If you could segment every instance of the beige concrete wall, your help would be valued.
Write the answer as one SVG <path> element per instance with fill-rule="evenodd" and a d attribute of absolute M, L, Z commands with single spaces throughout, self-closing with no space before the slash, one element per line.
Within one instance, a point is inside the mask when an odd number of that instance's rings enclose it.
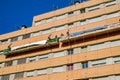
<path fill-rule="evenodd" d="M 59 43 L 58 46 L 60 47 L 50 50 L 52 49 L 47 50 L 31 52 L 29 52 L 29 54 L 22 55 L 8 58 L 7 59 L 5 55 L 1 55 L 0 58 L 0 62 L 3 62 L 11 60 L 15 60 L 14 63 L 14 65 L 9 67 L 0 68 L 0 75 L 10 74 L 20 72 L 34 70 L 45 68 L 48 68 L 49 73 L 51 73 L 51 67 L 57 66 L 74 63 L 74 67 L 76 70 L 63 72 L 59 73 L 51 74 L 40 76 L 35 76 L 35 77 L 19 79 L 20 80 L 66 80 L 81 79 L 95 77 L 110 75 L 116 74 L 120 74 L 120 64 L 111 64 L 111 57 L 118 56 L 120 56 L 120 46 L 112 47 L 110 48 L 108 47 L 104 49 L 93 51 L 86 52 L 83 54 L 79 54 L 78 49 L 75 49 L 75 53 L 77 53 L 70 56 L 66 56 L 55 58 L 51 58 L 47 60 L 41 61 L 37 61 L 32 63 L 28 63 L 24 64 L 16 65 L 16 60 L 20 58 L 25 58 L 33 56 L 37 56 L 40 55 L 54 52 L 64 50 L 66 50 L 70 48 L 75 48 L 92 44 L 109 41 L 111 40 L 120 39 L 120 35 L 113 35 L 115 36 L 111 36 L 94 40 L 89 41 L 77 44 L 70 45 L 68 46 L 59 46 Z M 40 15 L 34 17 L 33 22 L 33 24 L 31 28 L 21 30 L 17 31 L 2 35 L 0 35 L 0 40 L 2 40 L 10 38 L 16 36 L 20 36 L 27 33 L 30 33 L 41 30 L 65 24 L 67 24 L 85 19 L 87 19 L 91 18 L 95 16 L 98 16 L 113 12 L 118 11 L 120 10 L 120 4 L 115 5 L 113 6 L 102 8 L 98 10 L 84 13 L 85 14 L 78 14 L 71 17 L 68 17 L 64 19 L 58 20 L 51 22 L 35 27 L 35 21 L 41 20 L 42 19 L 51 17 L 66 13 L 72 11 L 79 10 L 79 9 L 94 5 L 109 1 L 111 0 L 90 0 L 90 1 L 69 7 L 58 10 L 44 14 Z M 104 25 L 108 25 L 110 24 L 119 22 L 120 16 L 115 18 L 107 19 L 102 21 L 79 26 L 76 24 L 75 23 L 76 26 L 70 29 L 70 33 L 80 31 L 91 28 Z M 108 58 L 108 65 L 99 67 L 95 67 L 93 68 L 91 67 L 87 69 L 81 69 L 77 70 L 80 63 L 84 61 L 89 61 L 89 65 L 91 60 L 101 59 L 102 58 Z M 49 34 L 46 34 L 34 37 L 33 37 L 26 39 L 13 42 L 12 43 L 12 47 L 26 44 L 43 40 L 47 38 Z M 52 33 L 52 37 L 56 35 L 60 36 L 61 32 L 65 34 L 67 30 L 66 28 L 65 30 L 54 32 Z M 0 51 L 5 49 L 11 43 L 6 43 L 8 44 L 0 45 Z M 15 75 L 11 75 L 11 80 L 14 76 Z"/>
<path fill-rule="evenodd" d="M 64 14 L 69 12 L 78 10 L 84 8 L 94 5 L 95 5 L 106 2 L 110 1 L 112 0 L 89 0 L 88 2 L 82 3 L 78 5 L 75 5 L 61 9 L 47 13 L 40 15 L 34 16 L 33 22 L 33 26 L 34 26 L 34 22 L 37 21 L 48 18 L 59 15 Z"/>
<path fill-rule="evenodd" d="M 86 69 L 82 69 L 78 70 L 65 72 L 53 74 L 46 75 L 33 77 L 29 78 L 25 78 L 19 79 L 17 80 L 71 80 L 80 79 L 80 80 L 88 78 L 97 77 L 105 76 L 115 74 L 120 74 L 120 66 L 119 68 L 120 64 L 113 64 L 111 65 L 104 66 L 91 68 Z"/>
<path fill-rule="evenodd" d="M 102 21 L 89 24 L 88 24 L 81 26 L 74 27 L 70 29 L 70 33 L 84 30 L 89 28 L 94 27 L 105 25 L 109 25 L 110 24 L 119 22 L 120 17 L 115 17 L 117 18 L 113 18 L 105 20 Z M 34 37 L 28 38 L 29 39 L 20 40 L 13 42 L 12 43 L 12 47 L 17 46 L 18 46 L 31 43 L 34 42 L 35 42 L 47 39 L 47 38 L 49 34 L 44 34 L 46 35 L 42 35 Z M 20 32 L 10 33 L 6 35 L 2 35 L 1 34 L 0 39 L 4 38 L 3 39 L 7 37 L 17 35 L 19 33 L 25 33 L 24 29 L 23 31 Z M 67 29 L 64 30 L 55 32 L 52 33 L 52 37 L 53 37 L 57 34 L 59 37 L 61 33 L 61 32 L 65 34 L 66 34 Z M 5 44 L 0 46 L 0 51 L 6 49 L 7 47 L 10 43 Z"/>
<path fill-rule="evenodd" d="M 108 57 L 112 57 L 120 55 L 119 50 L 120 50 L 120 46 L 116 46 L 118 47 L 114 47 L 100 50 L 95 51 L 91 51 L 83 54 L 75 54 L 70 56 L 66 56 L 62 57 L 54 58 L 42 61 L 37 61 L 32 63 L 28 63 L 19 65 L 12 66 L 3 68 L 0 69 L 0 75 L 15 73 L 25 71 L 35 70 L 44 68 L 58 66 L 66 64 L 76 63 L 86 61 L 94 60 Z"/>
<path fill-rule="evenodd" d="M 54 52 L 64 50 L 71 48 L 79 47 L 87 45 L 99 43 L 108 41 L 118 39 L 120 39 L 120 35 L 115 35 L 117 36 L 112 36 L 108 38 L 108 37 L 102 39 L 94 40 L 82 43 L 78 44 L 75 44 L 71 46 L 62 47 L 58 48 L 52 49 L 52 52 L 51 51 L 51 49 L 47 50 L 39 51 L 33 52 L 29 52 L 29 54 L 19 56 L 8 58 L 5 57 L 5 55 L 1 55 L 0 58 L 0 62 L 9 61 L 9 60 L 13 60 L 17 59 L 22 58 L 33 56 L 45 54 L 50 53 Z M 94 35 L 93 34 L 93 36 L 94 36 Z M 58 44 L 58 46 L 59 46 L 59 45 Z"/>

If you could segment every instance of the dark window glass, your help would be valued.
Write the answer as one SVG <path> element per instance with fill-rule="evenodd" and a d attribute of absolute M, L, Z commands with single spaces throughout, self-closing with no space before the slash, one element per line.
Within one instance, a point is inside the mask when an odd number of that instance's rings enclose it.
<path fill-rule="evenodd" d="M 68 55 L 72 55 L 73 53 L 73 49 L 70 49 L 66 52 L 68 52 Z"/>
<path fill-rule="evenodd" d="M 9 80 L 10 75 L 5 75 L 1 77 L 1 80 Z"/>
<path fill-rule="evenodd" d="M 114 61 L 114 63 L 120 63 L 120 60 L 116 60 L 118 61 Z"/>
<path fill-rule="evenodd" d="M 86 20 L 82 20 L 80 21 L 81 23 L 86 22 Z"/>
<path fill-rule="evenodd" d="M 33 59 L 31 60 L 29 60 L 29 62 L 33 62 L 37 60 Z"/>
<path fill-rule="evenodd" d="M 3 40 L 2 39 L 1 44 L 6 44 L 8 40 Z"/>
<path fill-rule="evenodd" d="M 34 76 L 34 71 L 30 71 L 26 73 L 28 74 L 25 76 L 30 77 Z"/>
<path fill-rule="evenodd" d="M 31 57 L 30 59 L 29 57 L 29 62 L 33 62 L 36 61 L 36 57 Z"/>
<path fill-rule="evenodd" d="M 26 62 L 26 58 L 22 58 L 24 59 L 19 59 L 17 62 L 17 64 L 22 64 Z"/>
<path fill-rule="evenodd" d="M 101 66 L 106 64 L 106 62 L 101 62 L 103 63 L 94 64 L 91 66 L 100 66 L 101 64 Z"/>
<path fill-rule="evenodd" d="M 43 60 L 48 59 L 48 55 L 42 55 L 44 56 L 39 56 L 39 60 Z"/>
<path fill-rule="evenodd" d="M 88 68 L 88 62 L 82 62 L 82 68 Z"/>
<path fill-rule="evenodd" d="M 30 34 L 25 34 L 24 36 L 23 34 L 23 39 L 29 38 L 30 36 Z"/>
<path fill-rule="evenodd" d="M 20 73 L 15 74 L 15 79 L 18 78 L 22 78 L 24 75 L 24 73 L 22 72 Z"/>
<path fill-rule="evenodd" d="M 68 14 L 69 16 L 73 16 L 73 12 L 69 12 Z"/>
<path fill-rule="evenodd" d="M 72 26 L 73 24 L 74 23 L 69 23 L 68 26 Z"/>
<path fill-rule="evenodd" d="M 12 39 L 11 37 L 11 42 L 19 40 L 18 39 L 18 37 L 13 37 Z"/>
<path fill-rule="evenodd" d="M 81 13 L 85 13 L 85 8 L 84 8 L 80 10 Z"/>
<path fill-rule="evenodd" d="M 0 63 L 0 68 L 2 68 L 2 63 Z"/>
<path fill-rule="evenodd" d="M 110 4 L 105 7 L 107 7 L 115 5 L 117 3 L 112 3 L 114 4 Z M 111 0 L 110 3 L 114 1 L 116 0 Z M 109 2 L 108 1 L 108 3 L 109 3 Z"/>
<path fill-rule="evenodd" d="M 73 70 L 73 64 L 69 64 L 68 63 L 67 68 L 68 71 Z"/>
<path fill-rule="evenodd" d="M 5 63 L 5 67 L 10 66 L 12 66 L 12 62 L 14 61 L 8 61 L 6 62 Z"/>
<path fill-rule="evenodd" d="M 81 52 L 87 52 L 87 46 L 83 46 L 82 48 L 81 46 Z"/>

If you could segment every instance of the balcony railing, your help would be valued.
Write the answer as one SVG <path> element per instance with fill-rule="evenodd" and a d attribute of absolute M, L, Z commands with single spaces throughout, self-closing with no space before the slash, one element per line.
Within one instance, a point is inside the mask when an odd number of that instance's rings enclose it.
<path fill-rule="evenodd" d="M 55 38 L 47 40 L 46 44 L 47 43 L 48 44 L 56 42 L 59 42 L 59 38 Z"/>
<path fill-rule="evenodd" d="M 23 52 L 35 49 L 42 48 L 47 46 L 47 48 L 49 44 L 51 44 L 56 45 L 52 43 L 58 43 L 59 42 L 59 38 L 52 38 L 54 39 L 45 40 L 37 42 L 24 45 L 11 48 L 11 49 L 8 48 L 4 50 L 1 52 L 0 51 L 0 55 L 4 54 L 8 55 L 6 54 L 12 53 Z"/>
<path fill-rule="evenodd" d="M 116 23 L 109 25 L 105 25 L 93 28 L 82 31 L 71 33 L 70 36 L 65 37 L 64 35 L 62 38 L 55 37 L 57 38 L 55 38 L 41 41 L 28 44 L 27 44 L 20 46 L 14 47 L 10 49 L 8 48 L 4 50 L 1 52 L 0 51 L 0 55 L 3 54 L 5 54 L 17 51 L 19 50 L 19 52 L 22 51 L 26 51 L 37 48 L 44 47 L 45 47 L 45 44 L 51 44 L 58 43 L 60 39 L 60 41 L 62 41 L 74 38 L 78 37 L 78 38 L 82 36 L 86 36 L 85 35 L 87 36 L 102 32 L 117 29 L 117 30 L 120 29 L 120 23 Z"/>
<path fill-rule="evenodd" d="M 105 25 L 93 28 L 81 31 L 71 33 L 68 39 L 68 37 L 61 38 L 60 41 L 74 38 L 78 37 L 87 36 L 99 33 L 105 32 L 106 31 L 110 31 L 116 29 L 114 30 L 119 29 L 120 29 L 120 23 L 116 23 L 109 25 Z"/>

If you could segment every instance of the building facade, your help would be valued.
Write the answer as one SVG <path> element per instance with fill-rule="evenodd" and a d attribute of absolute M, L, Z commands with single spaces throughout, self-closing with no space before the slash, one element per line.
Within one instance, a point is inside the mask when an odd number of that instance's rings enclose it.
<path fill-rule="evenodd" d="M 47 13 L 36 16 L 34 16 L 33 20 L 32 27 L 28 28 L 25 28 L 25 27 L 20 30 L 5 34 L 1 35 L 0 36 L 0 80 L 120 80 L 120 0 L 84 0 L 86 1 L 80 3 L 78 2 L 71 6 L 57 10 Z"/>

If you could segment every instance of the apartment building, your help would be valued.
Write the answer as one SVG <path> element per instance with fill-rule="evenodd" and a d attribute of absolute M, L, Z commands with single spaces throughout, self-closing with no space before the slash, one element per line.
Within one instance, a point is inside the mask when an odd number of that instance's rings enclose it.
<path fill-rule="evenodd" d="M 73 5 L 60 9 L 40 15 L 34 16 L 32 26 L 33 27 L 27 28 L 24 25 L 21 30 L 16 31 L 1 35 L 0 36 L 0 80 L 120 80 L 120 0 L 83 0 L 83 2 L 77 2 Z"/>

